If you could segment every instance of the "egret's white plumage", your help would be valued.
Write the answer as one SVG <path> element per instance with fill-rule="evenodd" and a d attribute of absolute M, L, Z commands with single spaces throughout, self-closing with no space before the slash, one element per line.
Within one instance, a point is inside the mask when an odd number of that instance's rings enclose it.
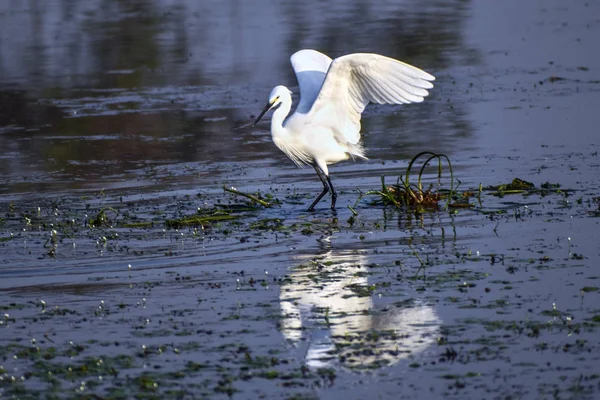
<path fill-rule="evenodd" d="M 301 50 L 291 55 L 291 62 L 298 80 L 300 91 L 300 100 L 294 114 L 287 118 L 292 106 L 291 92 L 284 86 L 277 86 L 270 92 L 268 104 L 256 120 L 255 125 L 267 111 L 275 108 L 271 123 L 272 138 L 277 147 L 299 166 L 308 165 L 313 166 L 325 188 L 308 209 L 310 211 L 331 188 L 333 210 L 335 206 L 336 194 L 330 179 L 327 165 L 355 157 L 366 159 L 363 148 L 360 143 L 361 115 L 365 107 L 371 102 L 381 104 L 399 104 L 421 102 L 433 86 L 434 76 L 406 63 L 380 55 L 361 53 L 347 55 L 334 59 L 314 50 Z"/>
<path fill-rule="evenodd" d="M 291 63 L 296 75 L 301 93 L 301 97 L 295 112 L 306 114 L 310 109 L 318 95 L 328 70 L 332 62 L 331 58 L 315 50 L 300 50 L 292 55 L 290 58 Z"/>

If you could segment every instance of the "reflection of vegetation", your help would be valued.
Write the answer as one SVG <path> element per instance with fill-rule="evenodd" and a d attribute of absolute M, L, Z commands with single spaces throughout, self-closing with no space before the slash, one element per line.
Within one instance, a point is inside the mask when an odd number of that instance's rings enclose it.
<path fill-rule="evenodd" d="M 115 11 L 120 18 L 96 20 L 92 17 L 83 28 L 93 34 L 96 42 L 92 49 L 96 59 L 95 65 L 103 72 L 114 70 L 138 70 L 133 73 L 121 73 L 102 76 L 105 81 L 101 86 L 109 86 L 123 88 L 132 88 L 144 86 L 144 75 L 140 69 L 142 68 L 153 69 L 161 67 L 165 62 L 160 58 L 167 55 L 165 51 L 161 49 L 159 36 L 167 20 L 159 16 L 156 3 L 144 1 L 135 1 L 133 2 L 117 2 Z M 101 31 L 105 34 L 97 34 Z"/>

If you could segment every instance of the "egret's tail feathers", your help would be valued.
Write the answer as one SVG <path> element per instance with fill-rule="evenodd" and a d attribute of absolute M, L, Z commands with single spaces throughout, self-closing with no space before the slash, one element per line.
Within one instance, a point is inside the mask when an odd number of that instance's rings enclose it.
<path fill-rule="evenodd" d="M 365 151 L 363 146 L 360 144 L 353 144 L 351 148 L 350 148 L 348 152 L 355 162 L 357 157 L 358 158 L 365 160 L 369 160 L 368 159 L 365 155 Z"/>
<path fill-rule="evenodd" d="M 368 156 L 367 158 L 364 154 L 356 154 L 350 153 L 351 156 L 353 160 L 357 160 L 355 159 L 358 158 L 365 160 L 368 160 Z"/>

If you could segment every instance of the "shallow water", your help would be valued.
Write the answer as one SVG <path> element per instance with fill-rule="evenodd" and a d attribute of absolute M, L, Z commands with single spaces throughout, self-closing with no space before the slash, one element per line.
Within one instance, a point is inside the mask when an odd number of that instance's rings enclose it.
<path fill-rule="evenodd" d="M 0 256 L 0 306 L 5 314 L 0 321 L 0 394 L 8 398 L 67 397 L 96 394 L 105 397 L 196 398 L 200 397 L 335 398 L 395 397 L 420 398 L 596 398 L 600 392 L 599 359 L 599 199 L 600 54 L 595 50 L 600 27 L 600 7 L 594 2 L 410 2 L 207 2 L 143 0 L 125 4 L 100 2 L 6 2 L 0 5 Z M 335 215 L 324 199 L 314 214 L 302 211 L 321 189 L 313 171 L 296 168 L 271 142 L 267 123 L 250 127 L 273 85 L 284 84 L 298 92 L 288 56 L 302 47 L 316 48 L 332 56 L 365 51 L 387 54 L 423 68 L 437 77 L 435 89 L 422 105 L 369 107 L 363 117 L 364 142 L 370 160 L 339 164 L 329 169 L 340 196 Z M 362 191 L 379 188 L 381 174 L 392 184 L 414 155 L 424 150 L 445 153 L 451 160 L 462 191 L 503 184 L 517 177 L 548 190 L 498 197 L 486 190 L 472 209 L 445 209 L 423 214 L 371 204 L 367 197 L 350 210 Z M 196 214 L 197 210 L 223 211 L 230 219 L 170 228 L 166 221 Z M 223 186 L 274 196 L 280 203 L 265 210 L 223 191 Z M 433 169 L 425 181 L 434 184 Z"/>

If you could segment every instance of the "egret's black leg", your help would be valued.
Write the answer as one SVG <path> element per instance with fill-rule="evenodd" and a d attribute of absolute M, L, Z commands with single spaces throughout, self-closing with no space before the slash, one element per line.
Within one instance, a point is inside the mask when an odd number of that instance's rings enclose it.
<path fill-rule="evenodd" d="M 322 173 L 318 166 L 315 165 L 313 166 L 316 172 L 324 187 L 323 190 L 317 197 L 309 207 L 306 211 L 313 211 L 315 206 L 329 190 L 330 186 L 328 185 L 329 177 L 325 178 Z M 333 201 L 334 204 L 335 202 L 335 198 L 332 197 Z M 337 197 L 337 193 L 336 195 L 334 191 L 335 196 Z"/>
<path fill-rule="evenodd" d="M 335 210 L 335 206 L 337 197 L 337 194 L 333 186 L 329 176 L 326 176 L 327 181 L 329 185 L 331 192 L 331 209 L 334 210 Z"/>

